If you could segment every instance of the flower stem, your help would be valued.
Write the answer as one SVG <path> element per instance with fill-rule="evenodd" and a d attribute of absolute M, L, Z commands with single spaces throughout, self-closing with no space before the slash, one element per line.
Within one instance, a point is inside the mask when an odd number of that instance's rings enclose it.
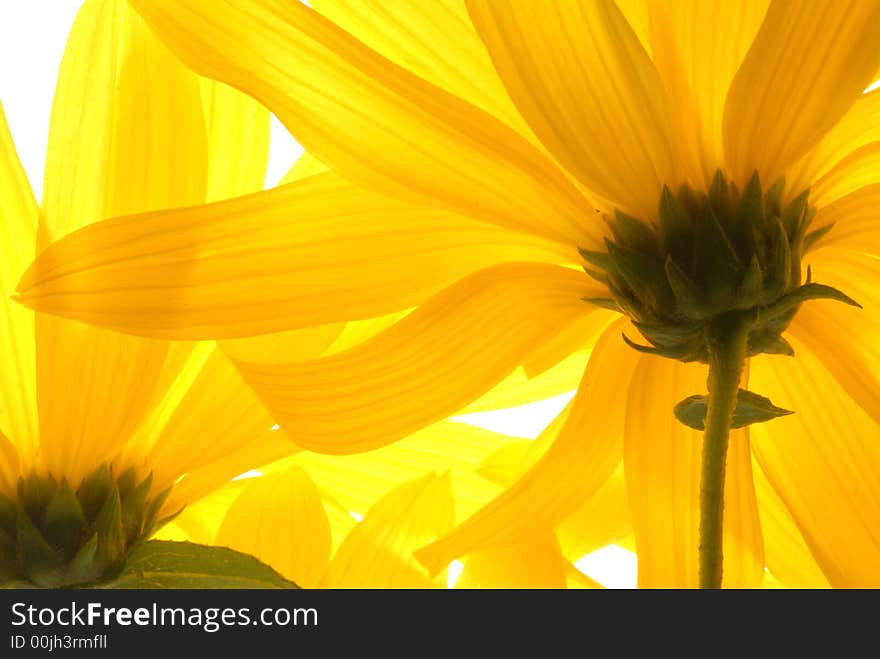
<path fill-rule="evenodd" d="M 750 323 L 742 314 L 726 314 L 715 318 L 707 328 L 706 335 L 709 358 L 709 373 L 707 381 L 708 401 L 703 442 L 700 505 L 699 584 L 702 589 L 716 589 L 721 587 L 723 562 L 722 538 L 726 458 L 731 421 L 736 404 L 739 384 L 745 364 Z"/>

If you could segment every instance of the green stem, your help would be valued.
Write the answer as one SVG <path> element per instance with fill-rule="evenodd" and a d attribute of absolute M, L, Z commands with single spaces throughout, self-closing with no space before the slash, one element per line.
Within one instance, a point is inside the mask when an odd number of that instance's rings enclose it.
<path fill-rule="evenodd" d="M 701 589 L 721 588 L 723 559 L 722 538 L 726 457 L 732 416 L 736 405 L 737 393 L 747 354 L 747 342 L 750 324 L 746 318 L 739 314 L 728 314 L 717 318 L 707 327 L 706 336 L 709 356 L 708 403 L 703 441 L 700 506 L 699 583 Z"/>

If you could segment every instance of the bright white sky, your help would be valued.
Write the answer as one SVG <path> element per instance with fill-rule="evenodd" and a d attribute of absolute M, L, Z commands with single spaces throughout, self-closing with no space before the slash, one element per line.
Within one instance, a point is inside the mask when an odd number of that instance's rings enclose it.
<path fill-rule="evenodd" d="M 56 79 L 67 35 L 82 0 L 0 0 L 0 98 L 21 160 L 37 199 L 41 197 L 44 160 L 48 135 L 49 117 Z M 470 415 L 467 421 L 486 428 L 519 437 L 534 438 L 571 398 L 568 394 L 508 411 Z M 632 553 L 613 545 L 581 559 L 577 564 L 586 573 L 609 587 L 634 587 L 636 564 Z M 271 186 L 279 180 L 303 150 L 273 116 L 267 185 Z"/>

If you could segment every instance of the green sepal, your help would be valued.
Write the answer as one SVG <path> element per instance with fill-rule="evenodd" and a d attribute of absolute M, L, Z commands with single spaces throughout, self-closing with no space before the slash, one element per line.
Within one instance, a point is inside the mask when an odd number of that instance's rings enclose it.
<path fill-rule="evenodd" d="M 0 529 L 4 529 L 14 534 L 18 506 L 13 501 L 4 496 L 0 495 Z"/>
<path fill-rule="evenodd" d="M 756 423 L 765 422 L 781 416 L 792 414 L 793 412 L 776 406 L 767 398 L 744 389 L 738 389 L 736 407 L 733 413 L 731 428 L 740 428 Z M 685 425 L 695 430 L 703 431 L 705 427 L 705 420 L 708 402 L 708 397 L 704 395 L 695 395 L 684 399 L 675 406 L 673 411 L 677 419 Z"/>
<path fill-rule="evenodd" d="M 765 274 L 762 301 L 767 302 L 779 298 L 789 286 L 791 282 L 791 253 L 788 237 L 780 219 L 776 217 L 772 222 L 773 235 L 771 241 L 772 251 L 766 265 L 767 272 Z"/>
<path fill-rule="evenodd" d="M 803 252 L 805 253 L 809 251 L 813 246 L 820 239 L 832 229 L 835 223 L 833 222 L 829 224 L 807 233 L 806 234 L 803 241 Z"/>
<path fill-rule="evenodd" d="M 17 554 L 17 544 L 15 536 L 4 528 L 0 528 L 0 584 L 20 577 L 19 568 L 16 558 Z"/>
<path fill-rule="evenodd" d="M 94 528 L 98 537 L 97 548 L 93 559 L 101 574 L 119 564 L 124 557 L 126 552 L 125 535 L 122 525 L 121 510 L 121 504 L 118 489 L 112 482 L 110 491 L 94 523 Z"/>
<path fill-rule="evenodd" d="M 104 464 L 84 479 L 77 490 L 77 496 L 87 518 L 92 519 L 96 516 L 104 504 L 110 492 L 113 481 L 111 470 L 107 464 Z"/>
<path fill-rule="evenodd" d="M 631 318 L 638 320 L 644 320 L 644 315 L 640 303 L 628 292 L 617 286 L 613 279 L 608 279 L 607 286 L 614 299 L 625 314 Z"/>
<path fill-rule="evenodd" d="M 18 479 L 18 489 L 19 501 L 26 512 L 34 519 L 39 519 L 42 515 L 51 497 L 56 485 L 56 483 L 53 478 L 42 478 L 31 472 L 27 477 Z"/>
<path fill-rule="evenodd" d="M 713 306 L 720 309 L 728 306 L 732 299 L 734 291 L 729 284 L 731 274 L 739 273 L 744 266 L 709 203 L 703 203 L 698 225 L 696 242 L 699 247 L 695 255 L 695 274 L 698 280 L 706 282 L 708 297 Z"/>
<path fill-rule="evenodd" d="M 21 560 L 24 576 L 38 586 L 52 588 L 57 587 L 63 583 L 64 564 L 61 556 L 49 544 L 24 511 L 18 511 L 16 529 L 17 553 Z"/>
<path fill-rule="evenodd" d="M 661 197 L 659 208 L 659 234 L 662 248 L 664 252 L 671 255 L 675 260 L 683 260 L 689 256 L 691 250 L 692 234 L 691 223 L 681 204 L 670 191 L 668 187 L 664 186 Z"/>
<path fill-rule="evenodd" d="M 807 188 L 791 201 L 779 216 L 782 224 L 789 237 L 793 238 L 802 228 L 801 220 L 805 217 L 810 188 Z"/>
<path fill-rule="evenodd" d="M 582 265 L 582 270 L 591 278 L 603 285 L 606 285 L 608 280 L 608 275 L 604 273 Z"/>
<path fill-rule="evenodd" d="M 615 220 L 608 223 L 617 243 L 626 248 L 648 255 L 658 256 L 658 246 L 656 236 L 653 230 L 642 222 L 616 209 L 615 214 Z"/>
<path fill-rule="evenodd" d="M 727 180 L 720 170 L 716 170 L 708 191 L 708 201 L 716 217 L 728 217 L 732 215 L 733 211 L 733 196 L 731 188 L 728 184 Z"/>
<path fill-rule="evenodd" d="M 116 486 L 119 493 L 120 499 L 124 499 L 135 486 L 136 480 L 136 471 L 134 467 L 129 467 L 116 478 Z"/>
<path fill-rule="evenodd" d="M 126 494 L 121 496 L 121 517 L 123 530 L 126 543 L 131 544 L 142 533 L 143 513 L 152 482 L 152 472 L 144 480 Z"/>
<path fill-rule="evenodd" d="M 759 175 L 756 170 L 749 180 L 740 199 L 733 217 L 730 233 L 730 237 L 741 259 L 754 259 L 755 242 L 752 227 L 756 225 L 761 226 L 765 225 L 764 202 Z"/>
<path fill-rule="evenodd" d="M 616 301 L 610 298 L 593 298 L 583 297 L 581 300 L 595 306 L 617 312 L 621 312 L 622 311 Z"/>
<path fill-rule="evenodd" d="M 149 541 L 134 548 L 118 577 L 106 584 L 99 584 L 98 588 L 131 589 L 168 589 L 173 588 L 206 589 L 299 589 L 295 583 L 286 579 L 269 566 L 252 556 L 223 547 L 207 546 L 187 542 Z"/>
<path fill-rule="evenodd" d="M 754 307 L 758 304 L 761 294 L 763 286 L 763 274 L 757 257 L 754 253 L 745 271 L 737 289 L 736 300 L 736 308 L 742 310 L 750 309 Z"/>
<path fill-rule="evenodd" d="M 156 531 L 165 523 L 178 514 L 180 511 L 169 517 L 158 521 L 156 517 L 170 494 L 173 486 L 168 486 L 151 499 L 147 506 L 143 523 L 143 531 L 145 535 L 149 535 Z"/>
<path fill-rule="evenodd" d="M 704 318 L 707 313 L 701 292 L 696 285 L 678 264 L 670 255 L 666 258 L 665 269 L 666 278 L 673 293 L 678 309 L 685 317 L 695 320 Z"/>
<path fill-rule="evenodd" d="M 658 347 L 665 347 L 689 345 L 702 340 L 702 325 L 695 325 L 652 324 L 636 321 L 631 322 L 649 342 Z"/>
<path fill-rule="evenodd" d="M 47 505 L 41 524 L 46 539 L 53 545 L 62 548 L 66 558 L 70 558 L 81 544 L 86 523 L 86 519 L 81 505 L 72 489 L 66 481 L 62 481 Z"/>
<path fill-rule="evenodd" d="M 608 253 L 588 250 L 578 247 L 578 251 L 585 262 L 607 273 L 612 275 L 617 273 L 613 261 Z"/>
<path fill-rule="evenodd" d="M 637 351 L 642 353 L 660 356 L 685 362 L 700 361 L 705 361 L 704 349 L 699 346 L 681 345 L 673 347 L 668 347 L 646 346 L 635 343 L 622 333 L 621 335 L 624 341 L 628 346 Z"/>
<path fill-rule="evenodd" d="M 74 585 L 94 582 L 103 576 L 102 565 L 96 559 L 98 547 L 98 533 L 93 533 L 91 537 L 83 544 L 70 562 L 65 577 L 66 585 Z"/>
<path fill-rule="evenodd" d="M 666 287 L 662 285 L 663 275 L 662 264 L 652 258 L 641 255 L 627 248 L 621 247 L 606 239 L 605 243 L 616 269 L 636 298 L 649 307 L 666 307 Z"/>
<path fill-rule="evenodd" d="M 771 332 L 757 332 L 749 335 L 747 351 L 750 356 L 761 354 L 779 354 L 787 356 L 794 356 L 795 352 L 790 343 L 778 334 Z"/>
<path fill-rule="evenodd" d="M 781 202 L 782 197 L 785 187 L 785 181 L 784 177 L 780 177 L 770 186 L 764 198 L 765 210 L 769 216 L 776 216 L 780 215 L 782 211 Z"/>
<path fill-rule="evenodd" d="M 826 299 L 838 301 L 859 308 L 863 308 L 860 304 L 845 294 L 833 287 L 813 282 L 809 282 L 788 293 L 773 304 L 768 306 L 761 311 L 762 315 L 769 318 L 774 318 L 795 310 L 801 304 L 809 300 Z"/>

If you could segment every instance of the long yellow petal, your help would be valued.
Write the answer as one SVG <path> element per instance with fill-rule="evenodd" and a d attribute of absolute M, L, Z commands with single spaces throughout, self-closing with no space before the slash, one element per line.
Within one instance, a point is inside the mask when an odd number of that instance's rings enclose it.
<path fill-rule="evenodd" d="M 880 494 L 876 485 L 880 471 L 880 427 L 837 384 L 832 376 L 802 342 L 789 338 L 797 354 L 795 359 L 771 356 L 752 359 L 750 389 L 768 397 L 777 405 L 796 412 L 792 415 L 752 427 L 752 447 L 773 488 L 780 496 L 800 529 L 807 544 L 831 585 L 837 587 L 875 587 L 880 585 Z"/>
<path fill-rule="evenodd" d="M 469 12 L 513 100 L 547 149 L 590 190 L 628 211 L 647 218 L 653 218 L 663 183 L 676 183 L 676 157 L 666 93 L 655 68 L 629 23 L 612 0 L 565 2 L 557 0 L 540 3 L 468 0 Z"/>
<path fill-rule="evenodd" d="M 707 190 L 716 171 L 724 162 L 722 135 L 724 103 L 731 82 L 764 18 L 770 0 L 754 0 L 746 2 L 732 2 L 728 0 L 656 0 L 649 3 L 651 38 L 653 60 L 669 93 L 683 167 L 692 184 Z"/>
<path fill-rule="evenodd" d="M 464 567 L 455 585 L 456 588 L 477 588 L 560 589 L 566 587 L 566 561 L 561 552 L 559 544 L 553 534 L 548 531 L 535 537 L 507 544 L 489 547 L 479 550 L 468 556 L 463 561 Z"/>
<path fill-rule="evenodd" d="M 449 477 L 428 474 L 420 478 L 406 483 L 394 489 L 371 508 L 360 523 L 354 527 L 337 551 L 330 564 L 326 585 L 333 587 L 384 588 L 426 588 L 446 585 L 441 579 L 432 579 L 413 557 L 413 550 L 447 531 L 454 524 L 453 494 Z"/>
<path fill-rule="evenodd" d="M 439 205 L 571 244 L 596 242 L 602 230 L 584 198 L 551 160 L 510 128 L 474 106 L 433 85 L 384 58 L 302 3 L 279 0 L 136 0 L 132 3 L 176 53 L 197 71 L 248 92 L 274 112 L 306 150 L 351 179 L 372 187 Z"/>
<path fill-rule="evenodd" d="M 35 376 L 34 314 L 12 301 L 9 296 L 19 278 L 35 252 L 38 209 L 32 192 L 18 158 L 6 121 L 2 106 L 0 104 L 0 255 L 0 362 L 3 366 L 0 378 L 0 434 L 6 434 L 14 443 L 29 467 L 33 466 L 38 434 Z"/>
<path fill-rule="evenodd" d="M 553 337 L 560 330 L 592 310 L 580 300 L 588 284 L 582 274 L 572 269 L 543 264 L 508 264 L 482 270 L 450 286 L 388 330 L 348 351 L 310 362 L 279 364 L 255 364 L 234 360 L 239 371 L 290 436 L 302 447 L 326 453 L 354 453 L 386 445 L 413 431 L 453 414 L 510 374 L 534 348 Z"/>
<path fill-rule="evenodd" d="M 608 479 L 621 459 L 624 412 L 624 395 L 634 368 L 637 354 L 620 340 L 621 322 L 609 328 L 596 345 L 565 424 L 548 450 L 518 481 L 480 511 L 461 524 L 451 533 L 418 551 L 416 556 L 433 572 L 440 570 L 451 560 L 484 546 L 520 539 L 535 531 L 553 526 L 578 509 Z"/>
<path fill-rule="evenodd" d="M 810 203 L 820 206 L 844 197 L 864 187 L 880 184 L 880 141 L 874 141 L 867 144 L 854 151 L 838 163 L 815 182 L 810 191 Z"/>
<path fill-rule="evenodd" d="M 868 143 L 880 140 L 880 88 L 870 93 L 861 95 L 839 122 L 802 158 L 786 174 L 788 183 L 787 192 L 792 197 L 808 187 L 851 153 Z"/>
<path fill-rule="evenodd" d="M 817 228 L 833 225 L 832 229 L 820 239 L 818 246 L 833 246 L 868 252 L 880 256 L 880 225 L 876 210 L 880 201 L 880 183 L 861 188 L 819 209 L 814 217 L 813 225 Z"/>
<path fill-rule="evenodd" d="M 663 358 L 645 355 L 641 357 L 628 395 L 624 455 L 626 479 L 637 546 L 640 587 L 694 587 L 698 586 L 699 560 L 701 434 L 684 426 L 673 415 L 673 407 L 683 398 L 705 392 L 706 366 L 698 364 L 684 364 Z M 761 531 L 752 479 L 749 440 L 745 430 L 731 433 L 728 451 L 724 501 L 723 585 L 729 587 L 759 587 L 763 579 L 763 552 Z"/>
<path fill-rule="evenodd" d="M 556 527 L 556 533 L 564 556 L 570 560 L 575 561 L 587 554 L 619 540 L 632 532 L 632 524 L 622 463 L 589 500 Z"/>
<path fill-rule="evenodd" d="M 183 339 L 230 338 L 353 319 L 372 317 L 413 306 L 455 279 L 489 265 L 513 261 L 566 261 L 556 244 L 438 209 L 402 202 L 358 188 L 330 171 L 275 189 L 210 205 L 147 215 L 118 218 L 93 225 L 47 248 L 20 281 L 21 301 L 42 310 L 140 335 Z"/>
<path fill-rule="evenodd" d="M 215 201 L 261 190 L 264 184 L 269 153 L 269 112 L 255 100 L 223 83 L 201 78 L 200 83 L 201 97 L 205 115 L 205 125 L 208 153 L 208 165 L 206 201 Z"/>
<path fill-rule="evenodd" d="M 16 448 L 0 430 L 0 494 L 10 498 L 16 496 L 16 488 L 21 475 L 19 454 Z"/>
<path fill-rule="evenodd" d="M 507 94 L 479 37 L 470 20 L 463 0 L 435 0 L 429 3 L 418 0 L 397 0 L 392 6 L 379 0 L 364 0 L 354 3 L 337 0 L 316 0 L 308 3 L 320 13 L 382 55 L 441 88 L 474 104 L 522 132 L 525 127 L 524 122 Z"/>
<path fill-rule="evenodd" d="M 814 353 L 852 399 L 880 424 L 880 343 L 877 336 L 880 331 L 880 260 L 852 249 L 821 249 L 811 256 L 812 270 L 818 281 L 837 287 L 864 306 L 860 309 L 820 299 L 803 304 L 790 327 L 790 332 L 807 346 Z"/>
<path fill-rule="evenodd" d="M 230 507 L 217 533 L 216 544 L 252 555 L 271 566 L 302 587 L 315 587 L 320 583 L 330 562 L 331 546 L 330 527 L 318 489 L 304 470 L 292 465 L 284 472 L 252 479 Z"/>
<path fill-rule="evenodd" d="M 738 183 L 744 183 L 756 169 L 765 181 L 773 181 L 817 143 L 848 111 L 871 81 L 880 61 L 880 3 L 872 0 L 774 0 L 754 41 L 731 85 L 724 110 L 724 144 L 730 170 Z"/>
<path fill-rule="evenodd" d="M 828 588 L 828 582 L 809 550 L 796 524 L 779 496 L 775 491 L 757 461 L 753 459 L 753 474 L 764 542 L 765 560 L 768 571 L 788 587 L 809 588 Z"/>
<path fill-rule="evenodd" d="M 457 422 L 445 420 L 418 431 L 386 447 L 356 455 L 332 456 L 303 451 L 293 457 L 292 462 L 306 469 L 323 493 L 330 495 L 348 511 L 364 514 L 373 503 L 395 486 L 418 477 L 429 471 L 448 471 L 455 493 L 457 516 L 472 514 L 497 494 L 499 488 L 481 477 L 475 470 L 489 454 L 515 441 L 506 436 Z"/>
<path fill-rule="evenodd" d="M 275 422 L 256 397 L 249 389 L 221 351 L 215 347 L 206 358 L 189 366 L 195 373 L 181 373 L 181 378 L 188 379 L 186 391 L 169 402 L 173 408 L 165 419 L 154 419 L 153 438 L 144 436 L 132 443 L 133 460 L 152 470 L 156 488 L 160 490 L 175 482 L 178 477 L 224 457 L 240 448 L 245 448 L 270 432 Z M 261 463 L 242 466 L 237 474 Z M 289 452 L 296 450 L 291 444 Z"/>
<path fill-rule="evenodd" d="M 202 202 L 205 194 L 206 154 L 203 115 L 197 79 L 152 34 L 144 22 L 121 0 L 91 0 L 82 7 L 72 29 L 62 63 L 52 112 L 38 245 L 43 246 L 69 232 L 115 214 Z M 74 482 L 117 451 L 149 408 L 165 363 L 167 345 L 124 337 L 64 320 L 39 315 L 37 319 L 37 378 L 41 449 L 49 471 Z"/>

